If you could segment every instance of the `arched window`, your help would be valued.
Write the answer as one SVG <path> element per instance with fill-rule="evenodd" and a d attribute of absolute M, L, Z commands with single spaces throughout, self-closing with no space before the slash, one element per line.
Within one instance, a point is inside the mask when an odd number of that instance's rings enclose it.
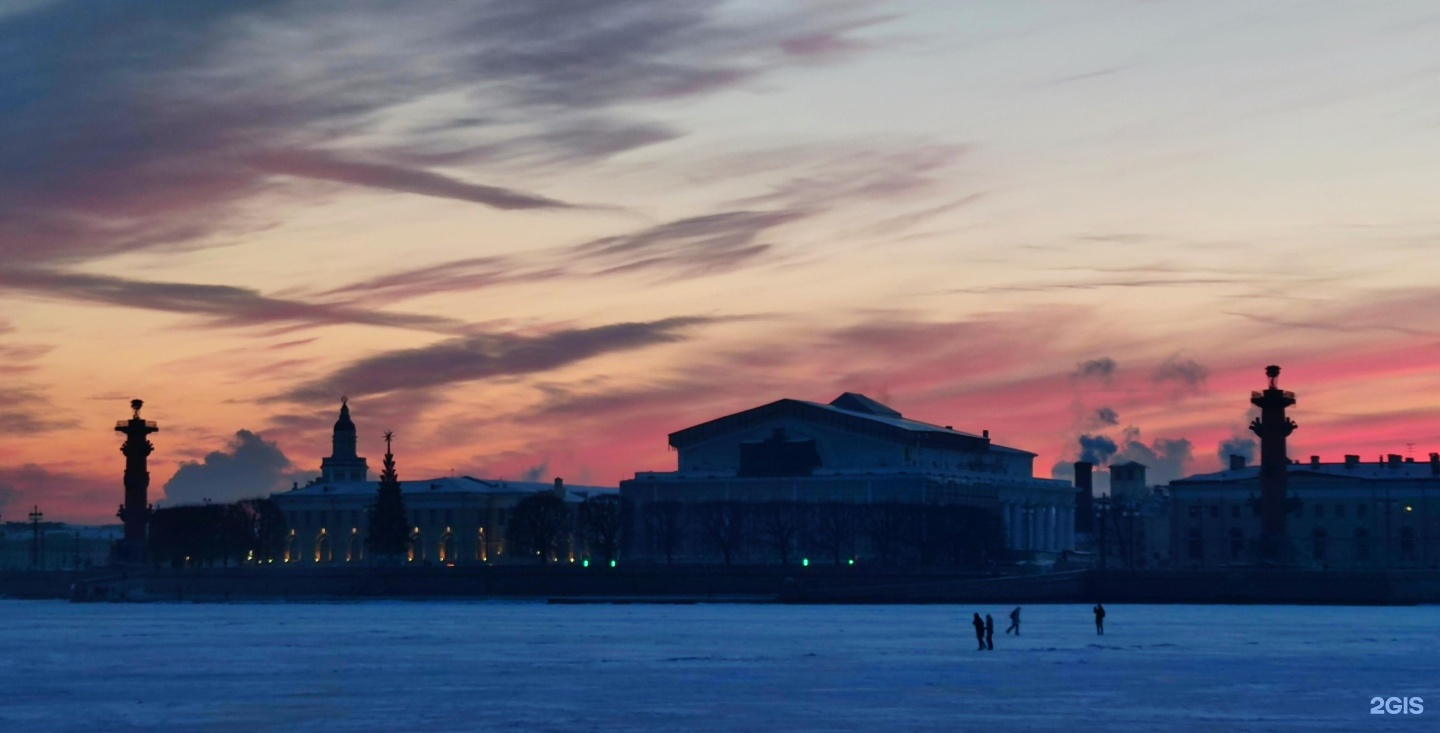
<path fill-rule="evenodd" d="M 1315 528 L 1312 533 L 1312 556 L 1317 561 L 1324 561 L 1326 558 L 1326 549 L 1327 532 L 1322 528 Z"/>
<path fill-rule="evenodd" d="M 423 539 L 422 534 L 419 528 L 415 527 L 412 533 L 408 550 L 407 558 L 409 562 L 422 562 L 425 558 Z"/>
<path fill-rule="evenodd" d="M 1413 527 L 1406 527 L 1401 530 L 1400 543 L 1400 549 L 1403 560 L 1414 560 L 1415 554 L 1415 533 Z"/>
<path fill-rule="evenodd" d="M 453 533 L 447 531 L 442 537 L 438 545 L 437 550 L 438 560 L 442 563 L 452 563 L 456 560 L 455 545 L 455 541 Z"/>
<path fill-rule="evenodd" d="M 1197 561 L 1203 559 L 1203 543 L 1200 529 L 1190 529 L 1188 536 L 1188 554 L 1190 560 Z"/>
<path fill-rule="evenodd" d="M 1357 528 L 1354 533 L 1355 541 L 1355 556 L 1357 561 L 1368 561 L 1370 558 L 1370 547 L 1368 530 L 1364 528 Z"/>
<path fill-rule="evenodd" d="M 1243 532 L 1240 528 L 1232 528 L 1229 532 L 1230 550 L 1231 560 L 1240 560 L 1245 548 L 1245 542 Z"/>
<path fill-rule="evenodd" d="M 477 529 L 475 560 L 481 562 L 488 562 L 488 551 L 486 545 L 486 535 L 484 526 Z"/>
<path fill-rule="evenodd" d="M 317 563 L 324 562 L 328 562 L 332 560 L 332 543 L 325 528 L 321 528 L 318 533 L 315 540 L 315 549 L 314 556 Z"/>

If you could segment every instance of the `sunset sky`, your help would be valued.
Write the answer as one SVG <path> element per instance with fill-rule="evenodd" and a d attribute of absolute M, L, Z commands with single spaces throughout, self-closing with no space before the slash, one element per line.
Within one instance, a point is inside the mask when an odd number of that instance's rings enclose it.
<path fill-rule="evenodd" d="M 317 475 L 342 394 L 349 395 L 362 451 L 376 467 L 391 429 L 402 479 L 457 474 L 612 485 L 637 471 L 674 469 L 667 433 L 783 397 L 823 401 L 860 391 L 913 416 L 1038 453 L 1036 475 L 1077 458 L 1085 442 L 1152 465 L 1152 480 L 1218 469 L 1222 452 L 1247 449 L 1248 391 L 1263 388 L 1265 364 L 1282 364 L 1281 386 L 1298 393 L 1291 457 L 1398 454 L 1424 459 L 1440 442 L 1440 8 L 1433 2 L 1082 2 L 696 2 L 680 0 L 445 2 L 25 2 L 0 5 L 0 515 L 15 521 L 37 503 L 48 519 L 110 523 L 122 497 L 118 421 L 136 396 L 158 424 L 150 496 L 173 502 L 257 495 Z"/>

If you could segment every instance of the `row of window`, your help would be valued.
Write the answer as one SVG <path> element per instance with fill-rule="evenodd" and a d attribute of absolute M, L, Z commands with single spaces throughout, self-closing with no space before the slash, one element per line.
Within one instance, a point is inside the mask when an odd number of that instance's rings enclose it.
<path fill-rule="evenodd" d="M 1326 504 L 1314 503 L 1311 507 L 1312 515 L 1317 518 L 1326 518 Z M 1333 505 L 1333 516 L 1339 518 L 1346 518 L 1348 505 L 1338 503 Z M 1193 518 L 1201 518 L 1203 508 L 1199 505 L 1190 505 L 1188 509 L 1188 517 Z M 1240 518 L 1242 513 L 1241 504 L 1230 504 L 1229 513 L 1231 518 Z M 1364 504 L 1355 504 L 1355 517 L 1362 518 L 1367 516 L 1368 506 Z M 1221 510 L 1220 505 L 1210 505 L 1208 509 L 1210 518 L 1219 518 Z M 1256 516 L 1260 514 L 1257 506 L 1253 511 Z"/>
<path fill-rule="evenodd" d="M 1328 533 L 1324 528 L 1314 528 L 1310 538 L 1310 551 L 1316 561 L 1324 561 L 1328 559 L 1330 540 Z M 1371 557 L 1370 534 L 1368 529 L 1362 527 L 1354 529 L 1353 540 L 1356 561 L 1368 561 Z M 1404 560 L 1411 561 L 1415 559 L 1416 542 L 1414 529 L 1410 527 L 1403 527 L 1399 537 L 1399 551 Z M 1248 543 L 1241 529 L 1235 528 L 1228 533 L 1230 559 L 1236 561 L 1243 558 Z M 1200 529 L 1190 529 L 1188 536 L 1188 549 L 1189 559 L 1197 561 L 1204 558 L 1204 543 Z"/>
<path fill-rule="evenodd" d="M 334 511 L 320 510 L 295 512 L 291 515 L 296 518 L 296 526 L 302 528 L 329 526 L 332 515 L 336 524 L 350 526 L 359 526 L 365 522 L 369 511 Z M 412 510 L 407 512 L 409 520 L 433 525 L 442 522 L 447 525 L 454 525 L 454 512 L 450 509 L 431 509 L 427 510 Z M 507 525 L 511 509 L 500 509 L 498 513 L 498 524 Z"/>

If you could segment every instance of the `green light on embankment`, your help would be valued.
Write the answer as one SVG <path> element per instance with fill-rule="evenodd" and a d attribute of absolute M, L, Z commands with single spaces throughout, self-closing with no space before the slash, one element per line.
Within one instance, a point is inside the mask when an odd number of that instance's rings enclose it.
<path fill-rule="evenodd" d="M 808 558 L 804 558 L 803 560 L 802 558 L 802 566 L 807 567 L 809 566 L 810 562 Z"/>
<path fill-rule="evenodd" d="M 848 565 L 852 565 L 852 567 L 855 563 L 855 560 L 852 558 L 848 560 Z"/>
<path fill-rule="evenodd" d="M 583 561 L 582 559 L 582 567 L 588 567 L 589 565 L 589 561 L 588 559 L 584 559 Z"/>
<path fill-rule="evenodd" d="M 617 563 L 616 561 L 612 559 L 609 563 L 609 566 L 613 568 L 614 567 L 616 567 Z"/>

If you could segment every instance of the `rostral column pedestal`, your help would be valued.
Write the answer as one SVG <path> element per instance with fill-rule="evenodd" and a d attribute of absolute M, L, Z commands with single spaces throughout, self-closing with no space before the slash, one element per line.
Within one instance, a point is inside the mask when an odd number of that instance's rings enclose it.
<path fill-rule="evenodd" d="M 129 421 L 118 421 L 115 430 L 126 435 L 126 440 L 120 450 L 126 457 L 126 466 L 124 476 L 124 501 L 117 514 L 124 526 L 124 536 L 117 548 L 116 559 L 121 564 L 143 564 L 148 556 L 147 539 L 147 528 L 152 510 L 148 502 L 148 490 L 149 478 L 147 458 L 155 449 L 147 436 L 160 430 L 155 422 L 143 420 L 139 413 L 144 401 L 136 399 L 131 401 L 133 416 Z"/>

